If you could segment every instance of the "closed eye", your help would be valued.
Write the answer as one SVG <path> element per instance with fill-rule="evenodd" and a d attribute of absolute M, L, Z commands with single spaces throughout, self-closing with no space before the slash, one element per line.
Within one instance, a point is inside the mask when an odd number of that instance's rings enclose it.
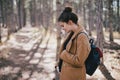
<path fill-rule="evenodd" d="M 62 27 L 64 27 L 64 25 L 59 25 Z"/>

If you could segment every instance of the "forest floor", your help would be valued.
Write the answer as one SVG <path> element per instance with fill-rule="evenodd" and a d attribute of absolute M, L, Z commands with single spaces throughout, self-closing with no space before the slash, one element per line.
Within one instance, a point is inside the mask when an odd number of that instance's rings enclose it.
<path fill-rule="evenodd" d="M 0 46 L 0 53 L 1 57 L 4 53 L 5 57 L 4 55 L 5 58 L 0 58 L 0 80 L 53 80 L 53 78 L 58 77 L 56 74 L 55 68 L 56 60 L 56 45 L 57 47 L 56 34 L 52 31 L 48 31 L 47 34 L 43 34 L 38 28 L 26 27 L 15 33 L 13 34 L 7 42 Z M 106 75 L 113 77 L 116 80 L 120 80 L 120 44 L 120 40 L 117 40 L 117 43 L 113 43 L 111 44 L 108 42 L 105 43 L 104 54 L 104 67 L 109 74 Z M 87 80 L 111 80 L 107 78 L 104 73 L 105 72 L 101 72 L 99 68 L 98 68 L 95 73 L 92 76 L 88 76 L 87 74 Z"/>

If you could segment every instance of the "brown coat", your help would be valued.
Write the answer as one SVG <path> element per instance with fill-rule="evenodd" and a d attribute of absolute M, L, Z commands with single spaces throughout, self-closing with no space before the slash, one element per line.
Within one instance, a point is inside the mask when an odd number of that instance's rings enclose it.
<path fill-rule="evenodd" d="M 77 36 L 79 37 L 76 37 L 76 36 L 79 32 L 83 32 L 85 30 L 81 27 L 78 27 L 78 30 L 74 33 L 72 37 L 68 43 L 66 47 L 66 50 L 63 50 L 63 46 L 65 45 L 63 45 L 67 38 L 69 37 L 70 33 L 68 34 L 60 48 L 59 55 L 60 53 L 60 57 L 63 61 L 62 68 L 60 75 L 60 80 L 86 80 L 86 74 L 85 63 L 84 63 L 86 59 L 87 58 L 90 51 L 90 48 L 89 41 L 86 35 L 83 33 Z"/>

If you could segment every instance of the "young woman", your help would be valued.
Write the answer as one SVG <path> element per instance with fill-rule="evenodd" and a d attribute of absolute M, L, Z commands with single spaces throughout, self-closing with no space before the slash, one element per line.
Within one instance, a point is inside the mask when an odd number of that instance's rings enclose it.
<path fill-rule="evenodd" d="M 71 8 L 70 7 L 66 7 L 64 11 L 61 14 L 58 19 L 58 22 L 60 26 L 61 26 L 63 30 L 68 33 L 64 41 L 63 40 L 63 44 L 61 45 L 59 53 L 60 61 L 62 60 L 62 63 L 60 65 L 62 66 L 60 72 L 60 80 L 86 80 L 86 76 L 85 61 L 88 56 L 90 51 L 90 47 L 88 37 L 87 38 L 86 34 L 80 32 L 85 32 L 84 28 L 77 24 L 78 20 L 78 19 L 77 15 L 73 13 Z"/>

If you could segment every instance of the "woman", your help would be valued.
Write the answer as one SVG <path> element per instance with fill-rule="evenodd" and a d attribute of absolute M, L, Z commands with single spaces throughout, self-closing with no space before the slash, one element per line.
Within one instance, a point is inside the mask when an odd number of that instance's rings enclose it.
<path fill-rule="evenodd" d="M 63 43 L 60 48 L 59 55 L 60 59 L 64 62 L 62 62 L 62 66 L 60 74 L 60 80 L 86 80 L 86 76 L 85 61 L 88 56 L 90 51 L 90 47 L 88 37 L 83 33 L 80 32 L 85 32 L 84 28 L 77 24 L 78 20 L 78 19 L 77 15 L 73 13 L 71 8 L 70 7 L 66 7 L 64 11 L 61 14 L 58 19 L 59 24 L 65 32 L 69 33 L 68 34 L 63 42 Z"/>

